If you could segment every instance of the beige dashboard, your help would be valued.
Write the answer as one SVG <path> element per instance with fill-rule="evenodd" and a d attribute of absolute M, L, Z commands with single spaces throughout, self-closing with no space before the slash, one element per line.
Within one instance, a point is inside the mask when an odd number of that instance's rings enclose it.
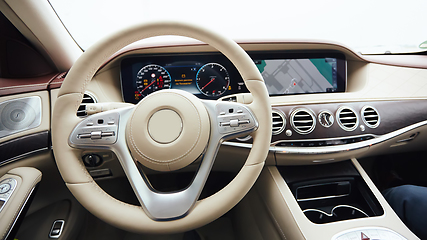
<path fill-rule="evenodd" d="M 400 121 L 400 127 L 392 129 L 384 125 L 389 124 L 395 124 L 397 120 L 391 119 L 393 116 L 412 115 L 411 111 L 421 111 L 416 113 L 422 115 L 422 109 L 407 108 L 408 112 L 393 114 L 393 108 L 399 104 L 406 104 L 410 101 L 415 105 L 425 104 L 427 93 L 427 70 L 419 68 L 405 66 L 408 62 L 401 63 L 402 66 L 391 66 L 401 64 L 397 61 L 388 63 L 382 59 L 375 62 L 353 52 L 344 46 L 335 43 L 323 42 L 314 43 L 301 41 L 286 42 L 244 43 L 239 44 L 247 51 L 267 52 L 278 51 L 337 51 L 345 55 L 347 62 L 347 88 L 345 93 L 307 94 L 269 97 L 273 108 L 274 109 L 286 108 L 290 111 L 283 111 L 286 124 L 280 140 L 273 136 L 270 157 L 266 162 L 271 165 L 308 164 L 338 161 L 353 158 L 376 155 L 388 152 L 410 151 L 422 148 L 425 138 L 424 133 L 427 129 L 425 119 L 420 117 L 408 122 Z M 114 55 L 98 72 L 88 86 L 88 92 L 94 96 L 98 102 L 123 102 L 120 80 L 120 66 L 121 60 L 128 56 L 173 53 L 185 54 L 190 53 L 204 53 L 215 52 L 210 46 L 198 43 L 166 46 L 147 46 L 135 44 L 122 50 Z M 358 125 L 355 131 L 343 131 L 324 135 L 316 129 L 313 133 L 305 135 L 298 134 L 291 126 L 290 116 L 295 108 L 303 108 L 313 112 L 315 122 L 321 109 L 313 110 L 326 104 L 338 106 L 330 111 L 335 117 L 335 128 L 339 129 L 335 112 L 339 106 L 350 106 L 363 103 L 359 109 L 355 109 L 355 113 L 359 119 Z M 277 144 L 281 140 L 288 141 L 302 138 L 314 141 L 356 137 L 363 137 L 365 136 L 374 136 L 375 138 L 360 142 L 349 142 L 345 144 L 322 146 L 300 146 L 294 148 Z M 362 120 L 360 111 L 363 106 L 376 106 L 380 104 L 387 105 L 380 110 L 381 121 L 376 129 L 365 126 Z M 224 147 L 231 148 L 232 152 L 245 154 L 251 146 L 250 141 L 233 141 L 224 143 Z M 287 139 L 285 134 L 287 130 L 292 132 L 292 137 Z M 240 101 L 245 94 L 238 94 L 236 98 Z M 381 116 L 383 110 L 389 111 L 386 115 Z M 316 128 L 322 128 L 318 122 Z M 54 91 L 51 98 L 54 99 Z"/>

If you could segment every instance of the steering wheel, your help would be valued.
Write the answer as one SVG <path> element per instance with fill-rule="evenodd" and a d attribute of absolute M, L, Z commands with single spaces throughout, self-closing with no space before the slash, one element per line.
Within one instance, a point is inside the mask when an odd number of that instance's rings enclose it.
<path fill-rule="evenodd" d="M 267 91 L 262 76 L 253 62 L 244 50 L 233 41 L 213 32 L 191 24 L 175 22 L 156 22 L 134 26 L 121 31 L 97 43 L 84 52 L 71 68 L 63 83 L 54 107 L 52 119 L 52 135 L 53 149 L 58 168 L 68 188 L 80 203 L 95 216 L 110 224 L 128 231 L 146 233 L 171 233 L 182 232 L 202 226 L 218 218 L 229 210 L 241 200 L 254 184 L 262 169 L 269 149 L 271 134 L 271 108 Z M 83 119 L 77 117 L 76 112 L 80 104 L 87 85 L 100 67 L 109 57 L 122 48 L 138 40 L 160 35 L 176 35 L 194 38 L 207 43 L 221 52 L 236 66 L 253 98 L 253 102 L 249 104 L 207 100 L 201 100 L 189 93 L 178 90 L 163 90 L 150 94 L 136 105 L 95 114 Z M 93 149 L 108 149 L 114 152 L 119 160 L 141 206 L 131 205 L 118 200 L 109 195 L 100 188 L 88 173 L 80 158 L 81 151 L 88 148 Z M 225 187 L 213 195 L 202 200 L 197 200 L 206 181 L 221 143 L 225 140 L 249 134 L 253 135 L 253 146 L 244 165 L 235 178 Z M 140 165 L 159 171 L 172 171 L 180 169 L 192 163 L 201 156 L 202 160 L 194 179 L 186 189 L 176 192 L 159 192 L 152 188 L 147 178 L 141 170 Z M 102 124 L 98 123 L 99 118 L 103 120 Z"/>

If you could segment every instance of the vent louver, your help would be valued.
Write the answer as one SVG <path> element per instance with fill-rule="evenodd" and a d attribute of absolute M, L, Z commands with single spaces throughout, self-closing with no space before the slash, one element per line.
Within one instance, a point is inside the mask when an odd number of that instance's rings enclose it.
<path fill-rule="evenodd" d="M 95 97 L 91 94 L 87 92 L 83 95 L 83 97 L 82 102 L 78 109 L 77 114 L 78 117 L 86 117 L 87 115 L 86 108 L 86 104 L 92 103 L 96 103 L 97 102 Z"/>
<path fill-rule="evenodd" d="M 352 131 L 356 129 L 358 125 L 358 119 L 356 113 L 351 109 L 347 107 L 341 107 L 337 112 L 337 117 L 336 115 L 337 121 L 338 123 L 341 128 L 347 131 Z"/>
<path fill-rule="evenodd" d="M 286 119 L 283 113 L 279 112 L 280 111 L 273 110 L 272 113 L 272 133 L 273 135 L 277 135 L 281 133 L 285 129 L 286 123 Z"/>
<path fill-rule="evenodd" d="M 291 115 L 291 124 L 294 130 L 299 133 L 302 134 L 307 134 L 311 133 L 314 129 L 316 124 L 315 119 L 315 118 L 312 113 L 305 109 L 296 109 Z"/>
<path fill-rule="evenodd" d="M 365 125 L 371 128 L 377 128 L 380 122 L 380 117 L 378 111 L 374 108 L 370 106 L 365 106 L 362 110 L 362 118 Z"/>

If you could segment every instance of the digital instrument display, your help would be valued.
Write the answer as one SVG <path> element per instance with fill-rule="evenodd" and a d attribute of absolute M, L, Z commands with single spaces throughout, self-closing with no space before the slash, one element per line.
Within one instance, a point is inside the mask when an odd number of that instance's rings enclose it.
<path fill-rule="evenodd" d="M 136 103 L 149 94 L 163 89 L 179 89 L 189 92 L 202 99 L 210 99 L 214 100 L 227 95 L 239 93 L 247 93 L 248 91 L 240 74 L 233 64 L 224 55 L 213 53 L 204 54 L 182 54 L 131 56 L 121 60 L 121 76 L 123 97 L 125 102 Z M 270 96 L 275 96 L 295 94 L 324 93 L 345 92 L 346 82 L 346 63 L 344 55 L 339 53 L 290 53 L 286 52 L 258 53 L 249 53 L 263 77 Z"/>
<path fill-rule="evenodd" d="M 121 74 L 123 97 L 126 102 L 136 103 L 150 93 L 163 89 L 180 89 L 191 93 L 202 99 L 217 99 L 223 96 L 231 94 L 248 92 L 248 91 L 242 79 L 234 65 L 225 57 L 219 54 L 200 55 L 196 54 L 192 55 L 161 55 L 138 57 L 130 57 L 123 60 L 121 66 Z"/>

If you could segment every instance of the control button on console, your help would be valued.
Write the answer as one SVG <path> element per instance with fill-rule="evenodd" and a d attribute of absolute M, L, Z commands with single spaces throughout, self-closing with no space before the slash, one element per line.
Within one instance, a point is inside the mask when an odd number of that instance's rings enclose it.
<path fill-rule="evenodd" d="M 221 121 L 220 126 L 230 126 L 230 122 L 222 122 Z"/>
<path fill-rule="evenodd" d="M 102 132 L 100 131 L 93 131 L 95 132 L 91 132 L 91 139 L 101 139 L 102 137 Z"/>
<path fill-rule="evenodd" d="M 78 138 L 82 139 L 87 138 L 91 138 L 91 134 L 80 134 L 79 133 Z"/>
<path fill-rule="evenodd" d="M 102 164 L 102 159 L 99 155 L 95 154 L 87 154 L 82 157 L 83 159 L 84 164 L 89 167 L 96 167 Z"/>
<path fill-rule="evenodd" d="M 101 135 L 103 137 L 109 137 L 114 136 L 114 132 L 102 132 Z"/>
<path fill-rule="evenodd" d="M 8 192 L 9 190 L 10 192 L 11 186 L 9 183 L 2 183 L 0 186 L 0 194 L 4 194 Z"/>
<path fill-rule="evenodd" d="M 233 119 L 231 120 L 230 121 L 230 127 L 238 127 L 239 125 L 239 120 L 237 119 Z"/>
<path fill-rule="evenodd" d="M 49 233 L 49 238 L 58 239 L 60 237 L 64 227 L 65 223 L 65 221 L 63 220 L 55 220 Z"/>

